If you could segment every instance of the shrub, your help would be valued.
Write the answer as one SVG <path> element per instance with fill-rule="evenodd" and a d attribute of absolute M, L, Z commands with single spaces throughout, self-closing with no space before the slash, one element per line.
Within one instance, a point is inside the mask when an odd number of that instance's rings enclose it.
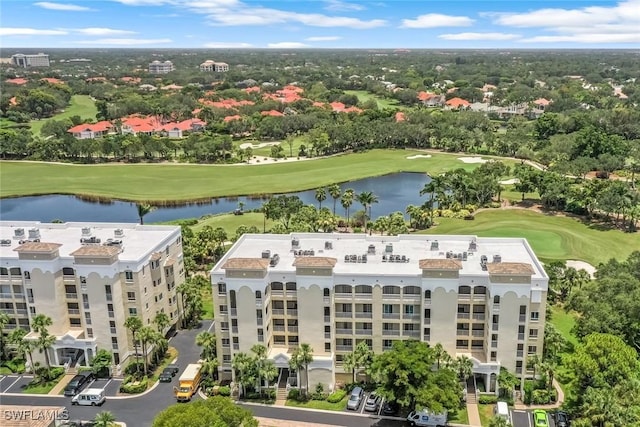
<path fill-rule="evenodd" d="M 6 361 L 1 365 L 7 368 L 13 373 L 23 373 L 25 370 L 25 361 L 22 359 L 15 358 L 17 359 L 8 360 Z"/>
<path fill-rule="evenodd" d="M 222 386 L 218 388 L 218 395 L 227 397 L 231 395 L 231 390 L 229 386 Z"/>
<path fill-rule="evenodd" d="M 142 362 L 135 363 L 137 362 L 133 361 L 126 366 L 124 371 L 125 375 L 129 375 L 133 374 L 137 372 L 143 373 L 144 371 L 144 363 Z"/>
<path fill-rule="evenodd" d="M 347 394 L 347 390 L 341 389 L 343 390 L 339 390 L 335 391 L 328 396 L 326 400 L 330 403 L 337 403 L 343 400 Z"/>
<path fill-rule="evenodd" d="M 300 400 L 300 396 L 301 396 L 300 390 L 296 388 L 293 388 L 289 390 L 287 397 L 287 399 L 296 400 Z"/>
<path fill-rule="evenodd" d="M 497 396 L 493 395 L 480 395 L 478 401 L 481 404 L 493 404 L 497 403 Z"/>
<path fill-rule="evenodd" d="M 136 394 L 144 392 L 147 388 L 148 380 L 145 378 L 137 382 L 132 382 L 126 383 L 126 379 L 120 387 L 120 392 L 128 394 Z M 133 377 L 127 377 L 131 379 Z"/>

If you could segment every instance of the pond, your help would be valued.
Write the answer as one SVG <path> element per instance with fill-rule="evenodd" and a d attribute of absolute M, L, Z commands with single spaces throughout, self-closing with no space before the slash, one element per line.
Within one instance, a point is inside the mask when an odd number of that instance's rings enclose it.
<path fill-rule="evenodd" d="M 0 220 L 29 220 L 47 222 L 58 219 L 68 222 L 139 222 L 135 203 L 119 201 L 103 202 L 91 202 L 69 195 L 49 195 L 0 199 Z M 358 180 L 340 184 L 341 190 L 352 188 L 356 194 L 366 191 L 372 191 L 380 200 L 372 206 L 372 216 L 375 218 L 398 211 L 404 212 L 408 204 L 421 205 L 427 200 L 427 196 L 420 196 L 419 192 L 430 179 L 427 175 L 420 173 L 398 173 L 389 175 Z M 262 198 L 240 197 L 216 198 L 201 202 L 188 204 L 180 206 L 160 207 L 145 216 L 145 223 L 161 222 L 189 218 L 198 218 L 206 215 L 233 212 L 242 201 L 245 211 L 259 208 L 267 200 Z M 319 205 L 315 198 L 315 190 L 287 193 L 299 197 L 306 204 Z M 327 197 L 322 206 L 333 210 L 333 198 L 327 193 Z M 362 210 L 362 206 L 355 200 L 350 209 L 351 213 Z M 336 205 L 336 214 L 341 215 L 345 214 L 338 198 Z"/>

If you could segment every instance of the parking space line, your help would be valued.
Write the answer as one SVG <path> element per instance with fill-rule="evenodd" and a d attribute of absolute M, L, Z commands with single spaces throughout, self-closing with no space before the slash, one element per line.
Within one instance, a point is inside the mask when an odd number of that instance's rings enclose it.
<path fill-rule="evenodd" d="M 105 385 L 104 385 L 103 389 L 106 389 L 108 385 L 112 382 L 113 379 L 109 379 Z"/>
<path fill-rule="evenodd" d="M 11 389 L 11 388 L 22 378 L 18 376 L 14 382 L 9 385 L 5 391 L 7 391 Z"/>
<path fill-rule="evenodd" d="M 361 407 L 359 411 L 360 414 L 362 414 L 364 413 L 364 409 L 369 395 L 365 393 L 361 402 Z"/>

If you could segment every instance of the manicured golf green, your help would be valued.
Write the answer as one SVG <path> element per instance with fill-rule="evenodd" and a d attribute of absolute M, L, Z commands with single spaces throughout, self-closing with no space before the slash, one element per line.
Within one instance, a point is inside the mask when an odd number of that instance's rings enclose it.
<path fill-rule="evenodd" d="M 634 250 L 640 250 L 640 238 L 637 233 L 624 233 L 618 230 L 601 230 L 585 225 L 578 219 L 568 217 L 548 215 L 521 209 L 497 209 L 478 212 L 474 221 L 468 221 L 444 218 L 435 218 L 438 225 L 426 231 L 427 234 L 471 234 L 486 237 L 522 237 L 526 238 L 536 254 L 542 261 L 563 260 L 580 260 L 596 265 L 611 258 L 624 259 Z"/>
<path fill-rule="evenodd" d="M 255 226 L 262 232 L 264 224 L 264 217 L 262 213 L 248 212 L 243 215 L 224 214 L 211 216 L 201 220 L 195 225 L 191 227 L 194 232 L 200 231 L 204 226 L 210 226 L 214 229 L 220 227 L 225 229 L 230 238 L 239 227 L 243 225 L 248 227 Z M 273 226 L 273 222 L 271 220 L 267 220 L 267 229 Z"/>
<path fill-rule="evenodd" d="M 365 102 L 371 99 L 377 100 L 378 107 L 379 109 L 390 108 L 402 109 L 407 108 L 398 104 L 397 100 L 383 98 L 362 90 L 346 90 L 344 93 L 357 96 L 360 102 Z"/>
<path fill-rule="evenodd" d="M 96 120 L 97 109 L 93 100 L 87 95 L 73 95 L 70 101 L 70 103 L 64 111 L 57 114 L 50 118 L 39 120 L 32 120 L 30 123 L 31 130 L 35 135 L 39 135 L 43 125 L 48 120 L 60 120 L 74 116 L 79 116 L 83 119 L 89 119 Z"/>
<path fill-rule="evenodd" d="M 426 153 L 412 150 L 371 150 L 371 151 L 296 162 L 260 165 L 129 164 L 80 165 L 20 162 L 0 162 L 0 197 L 51 194 L 78 194 L 136 201 L 157 201 L 192 200 L 213 197 L 270 194 L 312 189 L 331 184 L 405 171 L 438 174 L 455 168 L 474 169 L 478 164 L 467 164 L 458 159 L 459 155 L 453 154 L 429 153 L 433 157 L 408 159 L 407 157 Z M 513 160 L 504 159 L 505 163 L 513 165 Z"/>
<path fill-rule="evenodd" d="M 559 306 L 551 306 L 552 317 L 551 322 L 562 336 L 570 343 L 576 345 L 578 341 L 577 337 L 573 334 L 572 330 L 576 322 L 576 316 L 575 312 L 567 312 Z"/>

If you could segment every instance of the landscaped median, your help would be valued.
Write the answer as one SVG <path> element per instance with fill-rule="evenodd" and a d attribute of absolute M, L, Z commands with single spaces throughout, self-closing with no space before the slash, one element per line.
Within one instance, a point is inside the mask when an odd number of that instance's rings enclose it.
<path fill-rule="evenodd" d="M 169 364 L 174 363 L 178 356 L 178 351 L 173 347 L 169 347 L 166 352 L 161 362 L 153 368 L 153 372 L 149 376 L 144 376 L 139 373 L 140 366 L 136 366 L 136 362 L 134 361 L 125 368 L 125 378 L 120 387 L 119 392 L 122 394 L 137 394 L 145 392 L 149 387 L 154 385 L 159 380 L 159 376 L 162 372 Z"/>
<path fill-rule="evenodd" d="M 330 394 L 324 392 L 323 387 L 317 389 L 315 393 L 311 393 L 308 397 L 301 394 L 299 389 L 291 389 L 288 394 L 285 406 L 313 409 L 337 411 L 341 411 L 345 410 L 348 398 L 347 394 L 347 390 L 341 389 L 337 390 Z"/>

